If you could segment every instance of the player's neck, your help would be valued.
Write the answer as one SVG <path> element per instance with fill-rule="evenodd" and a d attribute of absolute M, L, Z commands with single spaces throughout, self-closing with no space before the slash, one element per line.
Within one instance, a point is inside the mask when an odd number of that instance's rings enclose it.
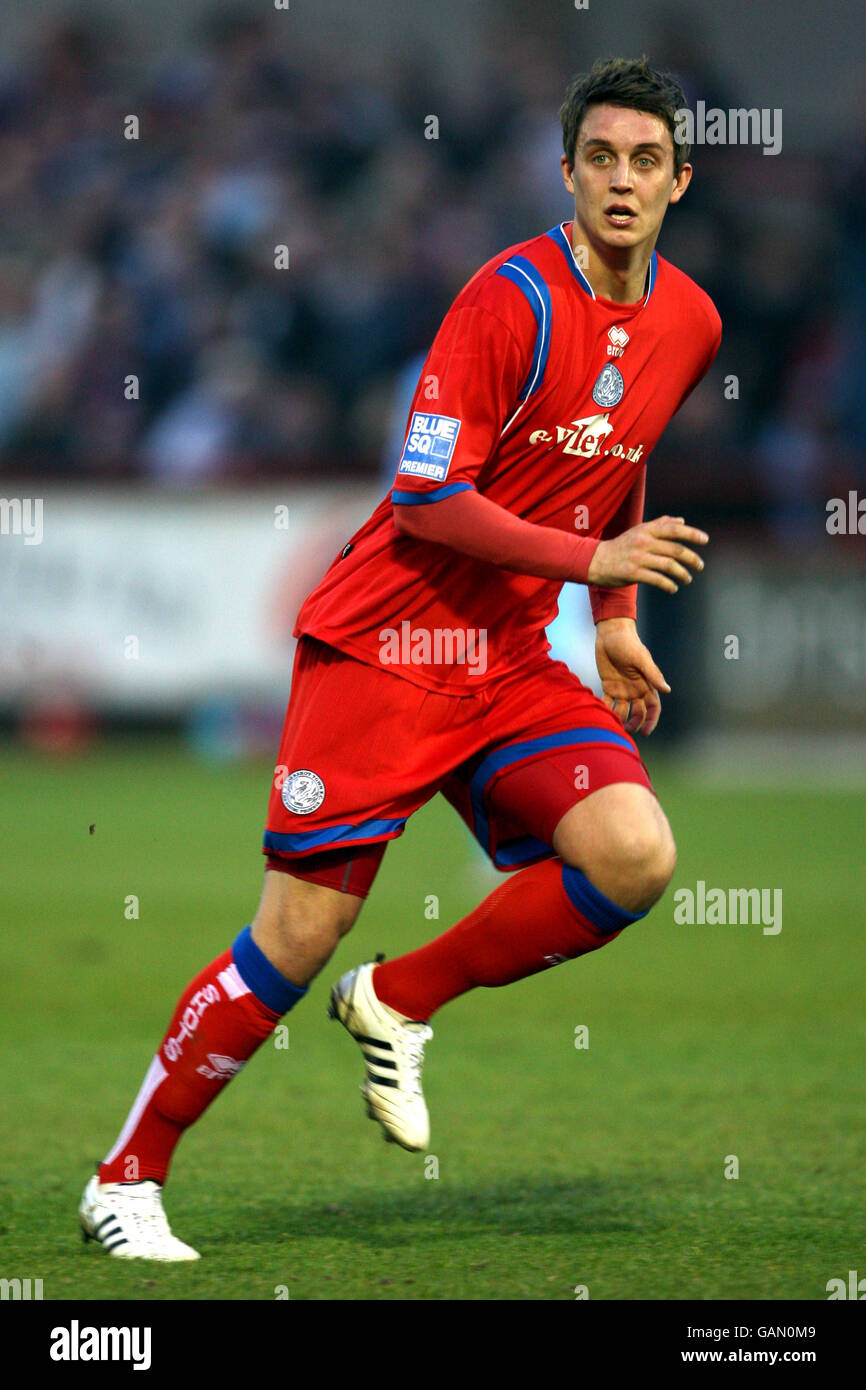
<path fill-rule="evenodd" d="M 620 249 L 594 245 L 575 221 L 572 227 L 572 246 L 576 257 L 580 256 L 579 264 L 595 295 L 599 298 L 626 305 L 636 303 L 645 297 L 647 286 L 647 277 L 653 246 L 645 244 L 640 246 Z"/>

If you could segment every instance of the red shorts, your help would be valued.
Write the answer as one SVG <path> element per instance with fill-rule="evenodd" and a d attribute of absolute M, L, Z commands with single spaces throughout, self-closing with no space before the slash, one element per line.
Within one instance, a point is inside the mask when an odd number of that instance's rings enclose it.
<path fill-rule="evenodd" d="M 423 689 L 381 667 L 370 666 L 311 637 L 301 637 L 297 648 L 290 697 L 270 799 L 263 850 L 270 866 L 363 897 L 368 893 L 388 841 L 402 834 L 409 817 L 439 791 L 453 804 L 497 867 L 506 872 L 552 856 L 553 829 L 568 809 L 594 790 L 616 782 L 633 782 L 654 790 L 634 742 L 599 698 L 581 684 L 565 664 L 545 657 L 468 696 L 457 697 Z"/>

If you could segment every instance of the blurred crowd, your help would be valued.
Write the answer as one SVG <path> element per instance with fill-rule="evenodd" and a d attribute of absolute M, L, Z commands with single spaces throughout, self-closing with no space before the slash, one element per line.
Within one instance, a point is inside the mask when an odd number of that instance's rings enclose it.
<path fill-rule="evenodd" d="M 183 488 L 261 478 L 376 477 L 389 470 L 413 372 L 455 293 L 488 257 L 569 217 L 569 201 L 560 181 L 558 109 L 566 79 L 596 57 L 530 34 L 500 32 L 462 63 L 471 80 L 454 81 L 447 57 L 378 35 L 335 53 L 332 39 L 294 49 L 279 19 L 220 12 L 161 57 L 140 61 L 113 23 L 61 22 L 0 68 L 0 473 L 8 479 L 148 480 Z M 828 128 L 826 151 L 763 156 L 758 148 L 695 149 L 695 176 L 686 198 L 667 218 L 658 249 L 711 293 L 723 318 L 726 337 L 713 374 L 674 421 L 653 458 L 651 507 L 796 535 L 810 531 L 827 498 L 866 484 L 866 395 L 861 386 L 866 310 L 863 135 L 851 135 L 840 153 Z M 720 79 L 686 24 L 662 23 L 650 60 L 677 72 L 690 99 L 725 106 L 747 104 Z M 288 249 L 288 266 L 274 264 L 280 245 Z"/>

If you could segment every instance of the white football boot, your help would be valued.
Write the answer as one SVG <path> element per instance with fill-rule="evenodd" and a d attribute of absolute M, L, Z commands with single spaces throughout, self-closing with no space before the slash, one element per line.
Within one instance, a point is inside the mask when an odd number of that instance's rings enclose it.
<path fill-rule="evenodd" d="M 199 1253 L 173 1236 L 162 1206 L 161 1186 L 153 1180 L 118 1184 L 101 1184 L 95 1175 L 85 1189 L 79 1209 L 79 1216 L 85 1243 L 93 1239 L 117 1259 L 143 1259 L 167 1262 L 199 1260 Z"/>
<path fill-rule="evenodd" d="M 371 979 L 376 963 L 366 963 L 345 974 L 332 989 L 328 1015 L 339 1020 L 360 1046 L 367 1066 L 367 1078 L 361 1089 L 367 1104 L 367 1115 L 381 1124 L 386 1139 L 412 1151 L 424 1150 L 429 1144 L 429 1116 L 422 1092 L 420 1076 L 425 1044 L 433 1037 L 433 1030 L 426 1022 L 407 1019 L 378 1000 Z"/>

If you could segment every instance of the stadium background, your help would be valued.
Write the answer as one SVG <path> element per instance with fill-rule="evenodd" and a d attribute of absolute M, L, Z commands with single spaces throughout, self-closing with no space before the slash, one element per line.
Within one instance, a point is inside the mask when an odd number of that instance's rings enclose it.
<path fill-rule="evenodd" d="M 857 1265 L 853 1218 L 863 1143 L 854 1121 L 863 1030 L 856 1013 L 866 733 L 864 535 L 828 535 L 827 502 L 866 494 L 864 145 L 863 16 L 841 6 L 784 5 L 460 4 L 169 5 L 15 6 L 0 23 L 0 494 L 44 505 L 38 545 L 6 523 L 0 539 L 0 719 L 3 735 L 4 1047 L 13 1061 L 2 1180 L 9 1245 L 2 1273 L 46 1274 L 46 1296 L 269 1298 L 284 1283 L 295 1297 L 568 1297 L 584 1282 L 596 1298 L 823 1298 L 825 1281 Z M 215 1220 L 222 1249 L 183 1283 L 172 1270 L 148 1282 L 77 1256 L 70 1213 L 91 1161 L 109 1146 L 180 986 L 247 919 L 258 894 L 258 837 L 287 689 L 296 606 L 347 536 L 390 484 L 408 399 L 424 351 L 455 292 L 490 254 L 570 216 L 559 174 L 558 106 L 566 79 L 600 54 L 643 52 L 682 78 L 690 105 L 782 109 L 783 150 L 698 146 L 688 198 L 668 215 L 658 248 L 712 294 L 724 321 L 724 343 L 711 373 L 664 435 L 649 466 L 648 515 L 672 510 L 711 532 L 707 571 L 690 592 L 643 601 L 641 628 L 674 689 L 645 756 L 681 842 L 678 876 L 645 930 L 598 957 L 500 994 L 460 1001 L 444 1016 L 430 1079 L 439 1179 L 397 1162 L 357 1120 L 352 1056 L 320 1023 L 329 970 L 291 1024 L 291 1049 L 264 1054 L 181 1147 L 169 1210 L 180 1233 Z M 404 949 L 461 916 L 497 880 L 443 809 L 432 805 L 389 852 L 373 899 L 337 962 Z M 697 882 L 782 889 L 784 930 L 675 925 L 672 893 Z M 557 652 L 591 680 L 591 627 L 575 588 L 553 633 Z M 381 1279 L 382 1253 L 408 1241 L 404 1286 Z M 744 1151 L 742 1179 L 722 1179 L 724 1157 Z M 221 1181 L 203 1193 L 196 1177 L 216 1164 Z M 585 1023 L 593 1041 L 582 1056 L 573 1029 Z M 262 1184 L 235 1208 L 254 1168 Z"/>

